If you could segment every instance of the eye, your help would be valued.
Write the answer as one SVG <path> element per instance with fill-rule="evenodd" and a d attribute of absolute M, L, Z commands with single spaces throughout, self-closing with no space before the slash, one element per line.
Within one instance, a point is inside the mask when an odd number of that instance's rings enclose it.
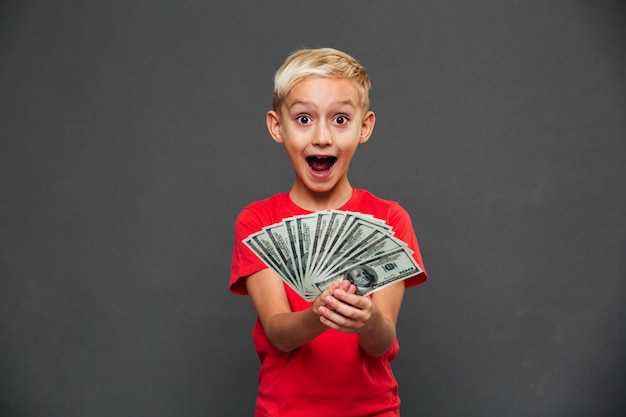
<path fill-rule="evenodd" d="M 311 122 L 311 120 L 309 116 L 305 115 L 298 115 L 296 118 L 297 122 L 301 124 L 307 124 Z"/>
<path fill-rule="evenodd" d="M 334 120 L 335 123 L 341 125 L 342 125 L 348 122 L 348 117 L 344 115 L 337 115 Z"/>

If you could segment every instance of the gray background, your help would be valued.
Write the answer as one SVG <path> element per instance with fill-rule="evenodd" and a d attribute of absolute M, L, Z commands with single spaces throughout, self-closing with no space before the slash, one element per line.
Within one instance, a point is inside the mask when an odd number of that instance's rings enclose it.
<path fill-rule="evenodd" d="M 431 280 L 407 292 L 398 327 L 402 350 L 394 364 L 406 416 L 622 416 L 626 412 L 625 251 L 625 8 L 618 1 L 413 1 L 273 2 L 4 0 L 0 10 L 0 416 L 247 416 L 253 411 L 258 363 L 250 337 L 255 315 L 248 298 L 231 295 L 227 290 L 234 218 L 246 203 L 289 189 L 293 175 L 282 148 L 272 142 L 264 127 L 264 115 L 271 103 L 272 75 L 288 53 L 302 46 L 333 46 L 355 55 L 369 70 L 373 79 L 372 106 L 379 119 L 372 139 L 357 152 L 350 175 L 354 185 L 401 203 L 412 215 Z"/>

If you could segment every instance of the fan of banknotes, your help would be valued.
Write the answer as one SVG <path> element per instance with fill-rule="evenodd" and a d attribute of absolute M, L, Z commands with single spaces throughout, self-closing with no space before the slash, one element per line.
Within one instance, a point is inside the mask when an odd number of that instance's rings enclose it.
<path fill-rule="evenodd" d="M 394 236 L 392 228 L 383 221 L 372 216 L 356 212 L 329 210 L 287 218 L 278 223 L 265 227 L 260 231 L 249 236 L 243 241 L 266 265 L 277 273 L 287 285 L 308 301 L 312 301 L 334 281 L 348 279 L 357 287 L 357 295 L 367 295 L 393 283 L 421 273 L 422 269 L 414 259 L 411 251 L 405 243 Z"/>

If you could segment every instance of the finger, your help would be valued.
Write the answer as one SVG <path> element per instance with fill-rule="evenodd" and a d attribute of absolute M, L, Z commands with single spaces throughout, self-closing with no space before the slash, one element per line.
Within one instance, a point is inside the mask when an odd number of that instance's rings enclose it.
<path fill-rule="evenodd" d="M 327 298 L 333 294 L 336 290 L 340 288 L 341 283 L 337 281 L 333 281 L 320 295 L 319 294 L 316 300 L 320 300 L 323 304 Z"/>
<path fill-rule="evenodd" d="M 350 305 L 359 309 L 365 310 L 370 309 L 373 303 L 372 299 L 368 296 L 364 296 L 356 295 L 355 293 L 346 291 L 341 291 L 340 289 L 336 289 L 333 293 L 333 297 L 342 302 Z"/>
<path fill-rule="evenodd" d="M 351 295 L 356 298 L 358 302 L 364 306 L 355 306 L 333 297 L 328 297 L 326 306 L 329 314 L 323 314 L 329 319 L 342 326 L 353 328 L 358 328 L 368 321 L 372 315 L 372 309 L 367 307 L 368 300 L 358 300 L 362 297 Z"/>
<path fill-rule="evenodd" d="M 345 291 L 348 291 L 352 284 L 351 283 L 349 280 L 343 280 L 342 282 L 341 280 L 340 286 L 339 288 Z"/>
<path fill-rule="evenodd" d="M 335 290 L 339 288 L 339 282 L 332 282 L 322 293 L 318 295 L 314 302 L 313 310 L 316 314 L 320 314 L 319 309 L 323 306 L 327 305 L 329 300 L 331 300 L 332 295 Z"/>
<path fill-rule="evenodd" d="M 321 313 L 320 316 L 320 321 L 330 328 L 340 331 L 348 333 L 352 333 L 358 330 L 358 328 L 362 327 L 362 324 L 350 319 L 347 317 L 332 310 L 326 308 L 320 309 Z"/>

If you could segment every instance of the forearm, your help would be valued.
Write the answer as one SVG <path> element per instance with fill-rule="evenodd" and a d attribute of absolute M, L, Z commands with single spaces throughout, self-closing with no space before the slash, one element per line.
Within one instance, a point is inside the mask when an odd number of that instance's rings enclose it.
<path fill-rule="evenodd" d="M 318 315 L 313 312 L 312 308 L 297 312 L 287 312 L 274 315 L 264 326 L 265 332 L 273 346 L 279 350 L 284 352 L 288 352 L 294 350 L 312 340 L 328 328 L 320 322 Z"/>
<path fill-rule="evenodd" d="M 389 350 L 395 341 L 396 337 L 396 328 L 393 322 L 381 315 L 380 315 L 364 329 L 359 332 L 359 345 L 367 354 L 374 357 L 383 355 Z"/>
<path fill-rule="evenodd" d="M 380 356 L 387 352 L 395 342 L 396 336 L 396 322 L 404 292 L 404 283 L 397 284 L 387 287 L 374 294 L 370 297 L 366 296 L 359 296 L 349 291 L 338 289 L 330 296 L 325 299 L 326 305 L 320 308 L 322 322 L 333 329 L 347 333 L 357 333 L 360 347 L 370 356 Z"/>

